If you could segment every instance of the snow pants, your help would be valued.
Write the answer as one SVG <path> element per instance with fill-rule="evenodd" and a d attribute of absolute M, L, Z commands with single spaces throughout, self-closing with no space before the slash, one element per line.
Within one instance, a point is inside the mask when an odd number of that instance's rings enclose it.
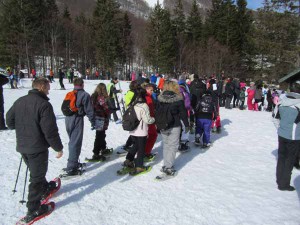
<path fill-rule="evenodd" d="M 176 155 L 177 149 L 178 151 L 179 141 L 178 141 L 180 138 L 181 127 L 172 127 L 174 128 L 169 128 L 171 129 L 161 131 L 163 146 L 163 155 L 164 165 L 166 168 L 170 168 L 173 167 Z"/>
<path fill-rule="evenodd" d="M 83 137 L 84 123 L 84 117 L 82 116 L 78 116 L 75 115 L 71 116 L 67 116 L 65 119 L 66 130 L 68 134 L 69 138 L 69 145 L 68 143 L 69 151 L 69 156 L 67 166 L 67 170 L 69 170 L 74 169 L 78 167 L 78 162 L 81 151 Z"/>
<path fill-rule="evenodd" d="M 252 103 L 253 99 L 254 98 L 249 98 L 249 95 L 247 101 L 248 110 L 254 110 L 254 104 Z"/>
<path fill-rule="evenodd" d="M 231 107 L 232 96 L 227 96 L 225 102 L 225 107 L 226 109 L 230 109 Z"/>
<path fill-rule="evenodd" d="M 278 149 L 278 158 L 276 170 L 276 180 L 278 187 L 284 188 L 290 186 L 291 175 L 295 161 L 298 155 L 300 150 L 300 140 L 289 140 L 279 136 L 278 140 L 279 144 Z"/>
<path fill-rule="evenodd" d="M 110 102 L 110 107 L 111 105 L 110 111 L 112 112 L 115 123 L 118 119 L 117 112 L 117 110 L 119 110 L 116 106 L 115 100 L 114 98 L 110 98 L 109 100 Z"/>
<path fill-rule="evenodd" d="M 196 123 L 196 134 L 199 134 L 201 138 L 202 134 L 203 136 L 203 144 L 207 144 L 210 143 L 210 133 L 212 122 L 212 120 L 210 119 L 205 119 L 197 118 Z"/>
<path fill-rule="evenodd" d="M 4 104 L 2 103 L 0 103 L 0 129 L 2 129 L 6 127 L 4 116 Z"/>
<path fill-rule="evenodd" d="M 127 160 L 133 161 L 135 157 L 136 153 L 137 155 L 137 157 L 135 162 L 135 166 L 140 168 L 143 167 L 144 158 L 145 154 L 145 149 L 147 138 L 147 136 L 142 136 L 140 137 L 136 136 L 132 136 L 131 134 L 131 138 L 133 142 L 133 147 L 131 148 L 130 149 L 126 157 Z"/>
<path fill-rule="evenodd" d="M 105 141 L 106 135 L 105 130 L 101 131 L 96 130 L 96 135 L 94 143 L 94 147 L 93 151 L 94 155 L 99 155 L 101 150 L 107 149 L 106 148 L 106 139 Z"/>
<path fill-rule="evenodd" d="M 27 203 L 28 213 L 31 213 L 39 209 L 42 196 L 46 191 L 48 184 L 47 180 L 46 179 L 46 175 L 48 168 L 48 157 L 49 153 L 47 148 L 45 150 L 39 153 L 31 154 L 21 154 L 25 163 L 26 163 L 30 173 L 30 178 L 29 182 L 30 182 L 28 190 L 28 199 Z"/>
<path fill-rule="evenodd" d="M 216 104 L 216 107 L 218 116 L 217 116 L 216 120 L 212 120 L 212 123 L 211 128 L 216 127 L 216 128 L 221 127 L 221 121 L 219 111 L 219 104 Z"/>
<path fill-rule="evenodd" d="M 149 124 L 148 127 L 148 136 L 145 149 L 145 154 L 148 155 L 150 154 L 156 141 L 158 135 L 157 134 L 156 128 L 155 124 Z"/>

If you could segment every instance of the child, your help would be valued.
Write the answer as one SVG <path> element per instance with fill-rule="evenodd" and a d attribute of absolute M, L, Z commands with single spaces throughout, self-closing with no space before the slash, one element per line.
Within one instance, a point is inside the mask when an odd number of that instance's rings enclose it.
<path fill-rule="evenodd" d="M 244 110 L 244 104 L 246 95 L 245 90 L 246 92 L 246 87 L 244 87 L 241 89 L 240 98 L 241 103 L 239 108 L 240 110 Z"/>
<path fill-rule="evenodd" d="M 99 161 L 105 161 L 106 159 L 107 158 L 103 155 L 106 155 L 111 153 L 111 149 L 107 149 L 106 146 L 105 136 L 106 137 L 105 131 L 108 129 L 110 114 L 110 112 L 108 104 L 109 99 L 105 84 L 101 83 L 99 84 L 98 84 L 94 92 L 91 97 L 91 101 L 93 106 L 95 117 L 95 121 L 96 137 L 94 143 L 93 155 L 92 160 Z"/>
<path fill-rule="evenodd" d="M 215 120 L 218 115 L 217 116 L 217 111 L 211 95 L 210 92 L 206 92 L 200 99 L 197 104 L 195 109 L 196 123 L 196 132 L 195 143 L 196 145 L 200 145 L 200 138 L 203 134 L 203 143 L 202 147 L 205 148 L 210 147 L 211 144 L 210 139 L 210 133 L 212 121 L 213 118 Z"/>

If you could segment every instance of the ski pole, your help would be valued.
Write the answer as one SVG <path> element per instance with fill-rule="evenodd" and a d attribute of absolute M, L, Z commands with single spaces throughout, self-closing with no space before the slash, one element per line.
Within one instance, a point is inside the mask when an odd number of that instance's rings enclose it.
<path fill-rule="evenodd" d="M 22 201 L 21 199 L 20 203 L 23 204 L 27 202 L 24 200 L 26 185 L 27 181 L 28 170 L 28 166 L 27 166 L 25 178 L 24 185 L 23 194 Z"/>
<path fill-rule="evenodd" d="M 20 161 L 20 162 L 17 175 L 14 188 L 12 191 L 14 195 L 16 191 L 17 193 L 16 188 L 18 181 L 20 171 L 22 163 L 23 157 L 22 159 L 22 155 Z"/>

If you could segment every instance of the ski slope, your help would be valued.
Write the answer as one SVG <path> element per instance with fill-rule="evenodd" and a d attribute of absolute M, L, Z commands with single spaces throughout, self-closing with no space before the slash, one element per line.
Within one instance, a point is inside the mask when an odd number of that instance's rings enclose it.
<path fill-rule="evenodd" d="M 212 134 L 213 147 L 205 151 L 191 144 L 191 151 L 183 154 L 178 154 L 175 163 L 175 167 L 179 172 L 175 178 L 162 182 L 153 180 L 159 174 L 162 163 L 162 145 L 160 135 L 153 151 L 159 154 L 154 162 L 150 163 L 154 168 L 148 173 L 137 177 L 125 176 L 117 176 L 116 172 L 125 158 L 113 154 L 107 163 L 88 163 L 87 172 L 80 177 L 75 178 L 62 182 L 61 190 L 52 198 L 56 203 L 56 209 L 52 214 L 35 223 L 49 225 L 120 225 L 124 224 L 149 225 L 188 225 L 192 224 L 207 225 L 300 225 L 300 171 L 293 171 L 291 184 L 297 188 L 295 192 L 282 192 L 277 190 L 275 175 L 277 151 L 277 134 L 269 112 L 259 112 L 241 111 L 237 109 L 228 110 L 221 108 L 221 115 L 223 130 L 221 134 Z M 0 224 L 15 224 L 18 219 L 26 214 L 26 206 L 19 203 L 22 198 L 26 166 L 22 166 L 16 193 L 12 195 L 21 155 L 15 151 L 16 144 L 15 131 L 2 131 L 0 135 L 0 156 L 2 160 L 0 174 L 2 181 L 0 185 L 1 190 L 0 197 Z M 72 85 L 64 81 L 67 90 L 59 90 L 58 80 L 51 84 L 49 97 L 55 111 L 60 134 L 64 147 L 64 156 L 60 159 L 55 158 L 55 152 L 50 148 L 49 163 L 47 179 L 52 179 L 60 174 L 62 168 L 66 166 L 68 155 L 68 139 L 60 107 L 65 94 L 72 89 Z M 128 132 L 122 130 L 121 124 L 110 123 L 106 138 L 107 146 L 118 150 L 127 140 Z M 13 90 L 4 85 L 5 111 L 9 109 L 16 99 L 26 94 L 30 90 L 31 80 L 23 80 L 23 88 Z M 82 147 L 81 160 L 92 155 L 95 131 L 91 131 L 89 121 L 85 119 L 84 139 Z M 85 90 L 91 94 L 94 90 L 99 81 L 85 81 Z M 128 90 L 129 82 L 120 82 L 124 93 Z M 191 142 L 195 139 L 190 135 Z"/>

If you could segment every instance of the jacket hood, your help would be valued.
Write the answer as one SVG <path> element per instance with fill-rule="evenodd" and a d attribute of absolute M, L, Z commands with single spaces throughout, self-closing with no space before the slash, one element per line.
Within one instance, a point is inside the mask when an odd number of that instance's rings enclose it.
<path fill-rule="evenodd" d="M 281 104 L 281 106 L 298 106 L 296 107 L 300 108 L 300 94 L 292 92 L 288 93 L 279 101 L 279 104 Z"/>
<path fill-rule="evenodd" d="M 177 101 L 183 100 L 183 99 L 182 95 L 178 95 L 175 93 L 171 91 L 164 91 L 158 96 L 158 100 L 161 102 L 168 103 L 178 102 Z"/>

